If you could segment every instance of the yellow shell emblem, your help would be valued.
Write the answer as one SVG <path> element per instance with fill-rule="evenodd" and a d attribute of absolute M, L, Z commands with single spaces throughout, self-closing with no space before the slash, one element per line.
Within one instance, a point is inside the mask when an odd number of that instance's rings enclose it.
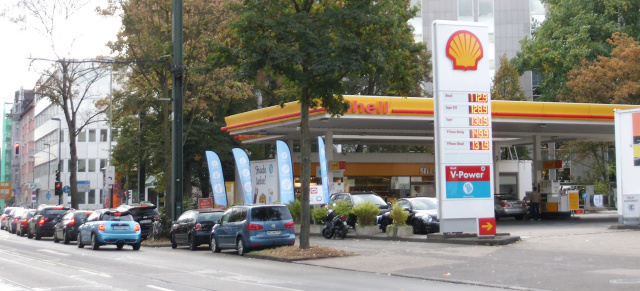
<path fill-rule="evenodd" d="M 483 58 L 483 48 L 481 43 L 477 36 L 471 32 L 466 30 L 460 30 L 451 35 L 446 46 L 446 54 L 453 62 L 454 69 L 459 70 L 477 70 L 478 62 Z"/>

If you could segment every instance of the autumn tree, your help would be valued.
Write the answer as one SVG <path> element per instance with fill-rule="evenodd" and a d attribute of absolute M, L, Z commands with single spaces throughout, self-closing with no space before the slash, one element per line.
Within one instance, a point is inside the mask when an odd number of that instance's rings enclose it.
<path fill-rule="evenodd" d="M 541 0 L 549 8 L 545 21 L 528 37 L 521 41 L 521 52 L 517 53 L 516 65 L 520 73 L 527 71 L 533 71 L 541 74 L 542 80 L 539 88 L 541 95 L 540 100 L 556 101 L 559 94 L 564 87 L 568 77 L 568 72 L 580 65 L 583 59 L 590 61 L 594 60 L 598 56 L 609 56 L 612 48 L 606 41 L 615 31 L 623 32 L 635 37 L 640 36 L 640 2 L 632 0 Z"/>
<path fill-rule="evenodd" d="M 70 175 L 70 187 L 71 207 L 78 209 L 80 198 L 77 189 L 77 165 L 78 158 L 76 142 L 76 136 L 90 123 L 105 119 L 104 112 L 96 109 L 93 105 L 105 96 L 98 96 L 94 86 L 108 75 L 108 70 L 96 59 L 92 60 L 76 59 L 72 57 L 74 43 L 77 39 L 71 32 L 58 29 L 59 26 L 69 20 L 91 1 L 63 0 L 19 0 L 15 9 L 23 14 L 13 16 L 14 21 L 30 27 L 38 31 L 49 42 L 54 58 L 45 58 L 33 57 L 33 62 L 47 62 L 51 64 L 41 71 L 41 76 L 35 85 L 36 93 L 46 98 L 53 104 L 60 107 L 64 114 L 64 121 L 68 128 L 68 137 L 70 153 L 69 169 Z"/>
<path fill-rule="evenodd" d="M 499 58 L 500 64 L 500 68 L 496 71 L 491 88 L 491 98 L 495 100 L 525 100 L 523 91 L 520 86 L 519 76 L 520 76 L 514 65 L 510 62 L 505 53 Z"/>
<path fill-rule="evenodd" d="M 114 110 L 115 122 L 123 131 L 113 155 L 123 172 L 133 174 L 138 170 L 140 158 L 148 165 L 148 174 L 155 177 L 163 184 L 158 189 L 165 192 L 165 209 L 174 209 L 171 187 L 171 139 L 170 116 L 171 76 L 172 68 L 168 67 L 172 51 L 171 29 L 172 0 L 140 0 L 122 1 L 112 0 L 101 12 L 109 15 L 122 10 L 123 25 L 117 40 L 109 46 L 118 53 L 116 61 L 126 67 L 122 88 L 114 99 Z M 206 60 L 213 44 L 227 41 L 228 29 L 226 22 L 232 19 L 232 15 L 223 6 L 222 1 L 186 0 L 184 4 L 184 63 L 187 68 L 184 89 L 184 138 L 183 142 L 184 168 L 183 172 L 185 201 L 191 197 L 192 188 L 202 189 L 204 195 L 211 193 L 210 189 L 204 152 L 209 149 L 218 152 L 223 162 L 226 176 L 233 177 L 231 150 L 235 143 L 227 134 L 220 132 L 225 116 L 255 107 L 255 101 L 249 86 L 236 80 L 232 68 L 228 66 L 213 66 Z"/>
<path fill-rule="evenodd" d="M 289 84 L 301 107 L 301 121 L 300 125 L 301 139 L 301 200 L 302 204 L 300 248 L 309 248 L 309 223 L 310 219 L 309 202 L 310 165 L 311 146 L 309 122 L 309 110 L 321 106 L 332 115 L 342 114 L 348 106 L 342 95 L 345 91 L 344 78 L 350 74 L 362 76 L 372 73 L 373 68 L 380 65 L 371 66 L 370 62 L 380 56 L 394 55 L 388 51 L 396 46 L 373 45 L 371 40 L 380 39 L 380 35 L 388 35 L 388 30 L 402 22 L 406 23 L 410 14 L 401 12 L 409 10 L 410 1 L 324 1 L 302 0 L 286 1 L 282 0 L 268 1 L 249 0 L 231 7 L 240 17 L 231 23 L 238 43 L 230 48 L 236 57 L 243 77 L 255 81 L 260 72 L 264 72 L 276 79 L 280 79 Z M 408 71 L 397 69 L 394 76 L 397 80 L 407 80 Z M 398 86 L 397 95 L 404 95 L 405 86 Z M 397 9 L 389 9 L 395 3 Z"/>

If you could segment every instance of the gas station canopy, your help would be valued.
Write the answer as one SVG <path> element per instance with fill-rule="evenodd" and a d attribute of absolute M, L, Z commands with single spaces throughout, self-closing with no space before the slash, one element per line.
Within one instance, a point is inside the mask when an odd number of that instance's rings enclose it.
<path fill-rule="evenodd" d="M 343 96 L 352 105 L 344 115 L 333 117 L 322 108 L 310 110 L 309 125 L 312 139 L 332 132 L 334 144 L 422 145 L 433 143 L 434 129 L 434 98 L 406 97 L 354 96 Z M 636 105 L 512 101 L 493 100 L 491 106 L 493 141 L 499 146 L 531 144 L 534 136 L 539 136 L 542 142 L 557 142 L 571 140 L 614 141 L 614 110 L 619 109 L 640 108 Z M 299 140 L 300 106 L 298 102 L 289 102 L 282 107 L 276 106 L 255 110 L 226 117 L 226 126 L 221 129 L 228 132 L 244 143 L 273 143 L 277 140 Z"/>

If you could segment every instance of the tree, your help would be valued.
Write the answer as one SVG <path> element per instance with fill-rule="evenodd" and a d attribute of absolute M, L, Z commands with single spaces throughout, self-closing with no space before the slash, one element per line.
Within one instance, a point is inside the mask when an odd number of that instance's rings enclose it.
<path fill-rule="evenodd" d="M 116 124 L 123 129 L 121 140 L 114 150 L 114 157 L 123 172 L 131 175 L 138 171 L 139 156 L 144 157 L 143 162 L 149 165 L 148 173 L 165 184 L 159 188 L 165 192 L 166 209 L 173 209 L 170 173 L 171 165 L 170 104 L 166 100 L 170 99 L 171 72 L 167 65 L 171 52 L 171 0 L 158 1 L 149 0 L 112 1 L 101 12 L 105 14 L 112 14 L 122 10 L 123 27 L 116 41 L 109 46 L 119 54 L 115 61 L 124 63 L 128 69 L 123 80 L 124 85 L 119 94 L 115 96 L 114 109 L 117 113 Z M 204 195 L 211 193 L 204 153 L 208 149 L 218 152 L 225 167 L 227 177 L 233 177 L 231 150 L 236 144 L 227 134 L 220 131 L 225 116 L 255 107 L 255 101 L 248 85 L 236 80 L 231 66 L 217 66 L 206 60 L 208 56 L 215 53 L 211 49 L 228 40 L 229 31 L 225 23 L 233 17 L 220 1 L 186 0 L 184 4 L 184 62 L 187 68 L 184 90 L 185 105 L 184 112 L 185 135 L 182 142 L 184 153 L 184 170 L 183 174 L 185 201 L 191 197 L 192 188 L 202 189 Z M 142 153 L 131 151 L 132 148 L 141 149 Z M 139 142 L 141 135 L 145 142 Z"/>
<path fill-rule="evenodd" d="M 567 80 L 568 72 L 581 64 L 582 59 L 589 61 L 593 60 L 598 56 L 608 56 L 612 49 L 606 41 L 614 31 L 624 32 L 632 36 L 640 36 L 640 2 L 630 0 L 542 0 L 549 9 L 544 22 L 528 37 L 521 41 L 521 52 L 517 53 L 516 65 L 521 73 L 530 70 L 541 74 L 542 80 L 539 88 L 542 100 L 551 101 L 556 101 L 559 93 L 564 87 Z"/>
<path fill-rule="evenodd" d="M 562 159 L 571 161 L 572 165 L 579 165 L 588 170 L 583 177 L 576 179 L 578 184 L 589 185 L 602 185 L 606 184 L 608 189 L 610 182 L 615 181 L 614 160 L 609 159 L 614 148 L 614 144 L 610 142 L 576 141 L 569 141 L 562 144 L 559 149 L 558 153 Z"/>
<path fill-rule="evenodd" d="M 302 202 L 300 248 L 309 248 L 309 225 L 310 217 L 309 204 L 310 158 L 311 145 L 309 123 L 309 109 L 322 106 L 331 115 L 341 115 L 349 107 L 342 95 L 345 91 L 344 78 L 350 74 L 361 75 L 370 74 L 375 66 L 369 66 L 370 62 L 379 56 L 392 55 L 385 50 L 392 49 L 384 45 L 373 46 L 370 40 L 385 34 L 395 24 L 406 23 L 408 14 L 403 12 L 409 9 L 409 1 L 360 1 L 348 0 L 344 1 L 282 0 L 268 1 L 248 0 L 231 7 L 240 17 L 231 23 L 238 45 L 230 47 L 236 57 L 243 77 L 255 81 L 260 72 L 264 72 L 275 79 L 283 79 L 285 83 L 293 85 L 293 91 L 301 106 L 301 198 Z M 404 70 L 396 70 L 395 79 L 406 80 L 408 72 Z M 403 86 L 398 86 L 398 94 L 403 93 Z M 398 9 L 387 9 L 394 3 Z"/>
<path fill-rule="evenodd" d="M 640 77 L 640 44 L 628 35 L 615 32 L 607 42 L 613 47 L 610 57 L 604 56 L 598 56 L 596 60 L 590 61 L 584 61 L 581 66 L 576 68 L 569 72 L 569 77 L 565 89 L 559 99 L 566 102 L 570 102 L 616 104 L 640 104 L 640 83 L 637 82 Z"/>
<path fill-rule="evenodd" d="M 494 77 L 491 89 L 491 98 L 495 100 L 518 100 L 522 101 L 525 100 L 523 91 L 520 86 L 518 70 L 511 64 L 504 53 L 500 58 L 500 67 Z"/>
<path fill-rule="evenodd" d="M 77 188 L 77 164 L 78 158 L 76 144 L 76 137 L 88 123 L 98 121 L 104 112 L 93 110 L 89 103 L 97 102 L 100 96 L 96 96 L 93 88 L 94 84 L 106 76 L 108 71 L 101 65 L 91 60 L 80 60 L 74 59 L 70 56 L 75 38 L 71 38 L 68 42 L 62 41 L 59 37 L 72 34 L 67 31 L 58 31 L 57 26 L 68 20 L 90 1 L 60 0 L 20 0 L 16 6 L 26 13 L 14 19 L 15 21 L 31 25 L 37 30 L 50 42 L 52 51 L 55 56 L 55 59 L 34 58 L 33 61 L 43 61 L 52 62 L 51 66 L 43 70 L 40 78 L 36 84 L 36 93 L 46 97 L 52 103 L 62 108 L 69 131 L 70 164 L 70 183 L 71 207 L 78 209 L 79 199 Z"/>

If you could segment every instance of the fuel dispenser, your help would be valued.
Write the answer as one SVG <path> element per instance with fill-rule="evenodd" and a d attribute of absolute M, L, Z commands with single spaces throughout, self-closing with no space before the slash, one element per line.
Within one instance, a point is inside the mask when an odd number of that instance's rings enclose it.
<path fill-rule="evenodd" d="M 540 209 L 542 216 L 570 216 L 571 214 L 569 203 L 569 197 L 565 191 L 561 191 L 560 182 L 558 181 L 546 180 L 542 180 L 540 183 L 541 202 Z"/>

